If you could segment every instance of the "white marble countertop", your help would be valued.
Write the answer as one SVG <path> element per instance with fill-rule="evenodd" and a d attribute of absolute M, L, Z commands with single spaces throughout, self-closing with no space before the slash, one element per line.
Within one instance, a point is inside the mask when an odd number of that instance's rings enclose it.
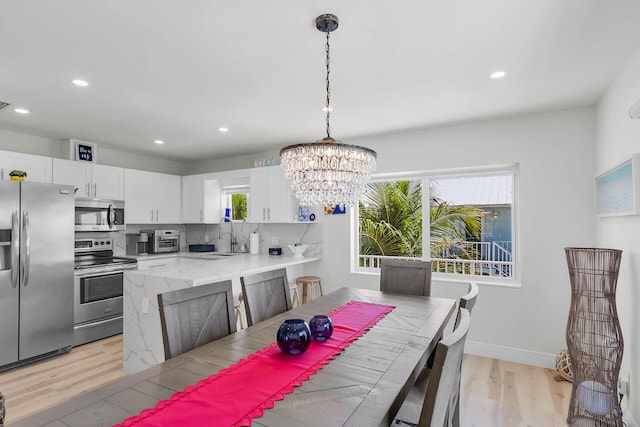
<path fill-rule="evenodd" d="M 235 254 L 227 256 L 213 252 L 176 252 L 178 253 L 158 254 L 137 257 L 138 261 L 167 258 L 169 264 L 136 270 L 128 270 L 124 273 L 132 278 L 142 276 L 183 280 L 192 286 L 196 286 L 250 274 L 312 262 L 320 260 L 320 257 L 271 256 L 264 254 Z"/>
<path fill-rule="evenodd" d="M 320 257 L 304 257 L 239 254 L 228 256 L 212 253 L 179 252 L 138 257 L 138 261 L 144 265 L 143 261 L 149 261 L 148 268 L 124 271 L 123 296 L 123 368 L 126 373 L 133 373 L 154 365 L 164 360 L 164 351 L 157 295 L 164 292 L 228 280 L 232 281 L 234 296 L 240 293 L 240 277 L 251 274 L 287 267 L 287 273 L 291 272 L 290 279 L 294 279 L 296 274 L 301 273 L 303 264 L 320 260 Z M 242 318 L 244 309 L 240 309 Z"/>

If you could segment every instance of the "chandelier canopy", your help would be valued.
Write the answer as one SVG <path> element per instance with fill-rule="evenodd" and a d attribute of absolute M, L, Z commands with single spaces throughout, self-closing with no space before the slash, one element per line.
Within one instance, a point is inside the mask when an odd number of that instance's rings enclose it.
<path fill-rule="evenodd" d="M 326 113 L 326 137 L 315 142 L 291 145 L 283 148 L 280 152 L 281 164 L 285 171 L 285 175 L 292 180 L 292 187 L 297 197 L 302 205 L 311 206 L 341 205 L 352 206 L 356 205 L 363 192 L 371 174 L 375 171 L 377 154 L 373 150 L 360 146 L 344 144 L 330 136 L 330 55 L 329 36 L 338 26 L 338 18 L 331 14 L 325 14 L 316 18 L 316 27 L 319 31 L 326 32 L 326 104 L 324 109 Z"/>

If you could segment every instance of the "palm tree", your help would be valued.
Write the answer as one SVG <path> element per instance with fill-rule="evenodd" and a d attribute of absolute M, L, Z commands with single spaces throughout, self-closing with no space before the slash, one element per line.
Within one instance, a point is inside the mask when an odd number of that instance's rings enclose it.
<path fill-rule="evenodd" d="M 359 205 L 360 221 L 360 254 L 365 255 L 416 257 L 422 256 L 422 190 L 421 181 L 396 181 L 392 182 L 376 182 L 368 184 L 367 189 Z M 473 258 L 476 254 L 470 253 L 464 242 L 470 239 L 477 239 L 480 235 L 483 210 L 470 206 L 452 206 L 438 197 L 436 188 L 432 188 L 430 203 L 430 216 L 431 258 Z"/>

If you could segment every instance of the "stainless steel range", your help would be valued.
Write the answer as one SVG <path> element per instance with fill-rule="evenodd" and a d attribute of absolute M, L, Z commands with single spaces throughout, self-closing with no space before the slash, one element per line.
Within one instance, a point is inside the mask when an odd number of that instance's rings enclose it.
<path fill-rule="evenodd" d="M 75 240 L 74 293 L 74 346 L 122 333 L 123 293 L 123 270 L 137 268 L 137 260 L 130 258 L 118 257 L 113 255 L 113 238 L 84 238 Z"/>

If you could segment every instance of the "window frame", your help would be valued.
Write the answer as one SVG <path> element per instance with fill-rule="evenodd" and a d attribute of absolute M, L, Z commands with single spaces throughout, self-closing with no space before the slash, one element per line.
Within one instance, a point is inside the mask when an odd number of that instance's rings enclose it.
<path fill-rule="evenodd" d="M 423 192 L 422 214 L 423 242 L 423 248 L 430 248 L 430 204 L 424 202 L 426 196 L 430 201 L 430 181 L 442 178 L 507 174 L 512 174 L 511 228 L 512 238 L 512 275 L 508 278 L 493 276 L 471 275 L 444 273 L 433 273 L 432 279 L 443 282 L 453 282 L 457 283 L 473 281 L 479 283 L 499 286 L 514 287 L 521 287 L 521 266 L 519 230 L 519 185 L 520 165 L 516 163 L 496 165 L 411 172 L 373 174 L 370 182 L 382 182 L 410 180 L 422 180 Z M 350 245 L 351 261 L 350 265 L 351 273 L 355 274 L 379 276 L 380 272 L 362 269 L 359 265 L 359 251 L 360 247 L 359 236 L 359 208 L 354 206 L 351 210 L 351 234 Z M 430 261 L 430 251 L 423 250 L 422 260 Z M 428 240 L 424 242 L 424 236 L 429 236 Z M 423 191 L 427 189 L 426 195 Z"/>

